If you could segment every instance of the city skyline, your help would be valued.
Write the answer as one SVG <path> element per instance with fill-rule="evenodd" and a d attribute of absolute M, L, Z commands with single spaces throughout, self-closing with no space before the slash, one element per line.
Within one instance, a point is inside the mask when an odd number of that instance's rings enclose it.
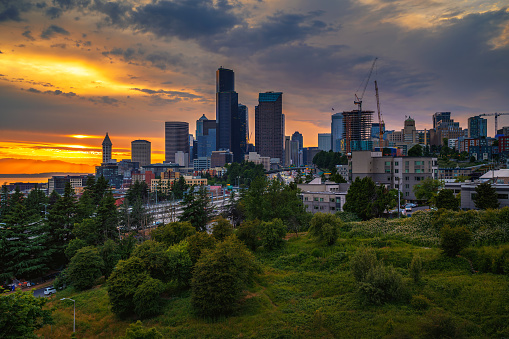
<path fill-rule="evenodd" d="M 0 127 L 0 161 L 2 173 L 15 173 L 19 168 L 36 169 L 41 167 L 19 165 L 45 162 L 48 173 L 57 170 L 56 161 L 62 161 L 69 171 L 83 172 L 83 164 L 91 168 L 101 161 L 101 142 L 108 131 L 114 145 L 112 158 L 130 159 L 130 141 L 141 139 L 151 141 L 153 162 L 164 161 L 164 121 L 186 121 L 193 131 L 195 122 L 203 114 L 213 120 L 215 109 L 214 71 L 221 65 L 235 71 L 238 99 L 253 112 L 260 92 L 280 91 L 285 93 L 286 136 L 300 130 L 304 135 L 305 147 L 317 145 L 318 133 L 330 133 L 331 113 L 354 110 L 354 94 L 365 79 L 375 55 L 379 58 L 364 98 L 364 109 L 376 110 L 373 80 L 378 79 L 382 109 L 387 129 L 402 129 L 402 116 L 412 115 L 419 129 L 432 127 L 432 115 L 436 112 L 450 112 L 463 128 L 467 128 L 467 119 L 478 114 L 509 111 L 509 11 L 496 1 L 435 1 L 431 3 L 415 2 L 416 6 L 408 6 L 407 2 L 362 1 L 309 3 L 302 1 L 241 1 L 234 3 L 173 1 L 113 3 L 107 7 L 102 1 L 5 1 L 0 6 L 0 25 L 3 33 L 0 39 L 0 97 L 2 104 Z M 488 117 L 487 136 L 493 136 L 493 117 Z M 509 125 L 509 116 L 499 117 L 499 128 Z M 199 19 L 200 25 L 193 25 L 186 13 Z M 250 114 L 249 124 L 254 127 L 254 114 Z M 17 163 L 5 159 L 18 158 Z"/>

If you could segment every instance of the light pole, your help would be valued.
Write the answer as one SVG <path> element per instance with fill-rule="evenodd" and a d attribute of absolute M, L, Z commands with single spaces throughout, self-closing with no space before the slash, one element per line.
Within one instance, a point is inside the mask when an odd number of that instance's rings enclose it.
<path fill-rule="evenodd" d="M 70 298 L 61 298 L 63 299 L 59 299 L 62 301 L 66 299 L 73 301 L 74 305 L 73 310 L 74 311 L 73 314 L 74 312 L 73 321 L 73 332 L 75 332 L 75 300 Z"/>

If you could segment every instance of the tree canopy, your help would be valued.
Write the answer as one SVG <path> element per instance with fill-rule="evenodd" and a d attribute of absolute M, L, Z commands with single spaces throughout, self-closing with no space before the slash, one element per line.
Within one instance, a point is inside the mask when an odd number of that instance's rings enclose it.
<path fill-rule="evenodd" d="M 474 203 L 477 208 L 482 209 L 490 209 L 488 208 L 494 209 L 499 208 L 500 204 L 497 197 L 496 188 L 492 187 L 490 183 L 480 183 L 475 189 L 476 192 L 473 198 Z"/>

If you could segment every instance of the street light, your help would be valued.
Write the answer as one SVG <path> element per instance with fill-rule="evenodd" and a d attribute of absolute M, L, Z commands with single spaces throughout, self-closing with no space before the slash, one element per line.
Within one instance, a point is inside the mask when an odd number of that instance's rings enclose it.
<path fill-rule="evenodd" d="M 59 299 L 62 301 L 66 299 L 73 301 L 74 305 L 74 312 L 73 327 L 73 332 L 75 332 L 75 300 L 70 298 L 61 298 L 63 299 Z"/>

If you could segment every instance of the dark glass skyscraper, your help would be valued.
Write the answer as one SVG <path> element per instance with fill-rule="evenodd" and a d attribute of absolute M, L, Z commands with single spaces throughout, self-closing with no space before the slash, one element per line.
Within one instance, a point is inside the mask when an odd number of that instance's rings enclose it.
<path fill-rule="evenodd" d="M 241 132 L 241 120 L 239 116 L 238 94 L 234 91 L 234 74 L 233 70 L 227 69 L 220 67 L 216 73 L 216 122 L 217 126 L 216 131 L 216 150 L 230 150 L 234 155 L 234 161 L 239 162 L 243 161 L 243 151 L 241 145 L 245 144 L 246 135 Z"/>
<path fill-rule="evenodd" d="M 186 154 L 189 156 L 190 149 L 189 146 L 189 124 L 186 122 L 180 122 L 172 121 L 170 122 L 165 122 L 165 161 L 168 162 L 175 163 L 176 161 L 175 154 L 180 151 Z"/>
<path fill-rule="evenodd" d="M 282 92 L 267 92 L 259 94 L 259 104 L 255 108 L 255 133 L 256 151 L 262 156 L 267 156 L 273 158 L 279 158 L 282 163 L 283 161 L 283 144 L 284 136 L 282 106 Z"/>

